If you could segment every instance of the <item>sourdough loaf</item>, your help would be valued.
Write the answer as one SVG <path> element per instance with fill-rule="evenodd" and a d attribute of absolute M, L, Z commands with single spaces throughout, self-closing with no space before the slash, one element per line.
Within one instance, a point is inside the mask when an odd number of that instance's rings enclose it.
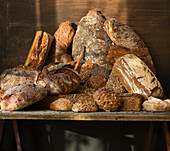
<path fill-rule="evenodd" d="M 150 96 L 158 97 L 159 98 L 163 97 L 163 90 L 161 85 L 157 78 L 154 74 L 144 62 L 135 55 L 133 54 L 128 54 L 126 55 L 125 55 L 116 60 L 115 65 L 114 63 L 113 70 L 114 74 L 118 77 L 120 81 L 130 94 L 131 93 L 137 93 L 142 94 L 146 98 Z"/>
<path fill-rule="evenodd" d="M 124 55 L 129 54 L 134 54 L 138 57 L 143 61 L 144 61 L 147 66 L 151 69 L 154 74 L 156 74 L 156 72 L 151 56 L 149 52 L 148 48 L 144 48 L 130 49 L 116 45 L 111 45 L 111 46 L 107 55 L 106 60 L 108 62 L 112 63 L 114 66 L 114 64 L 118 58 Z"/>
<path fill-rule="evenodd" d="M 86 48 L 84 57 L 82 61 L 87 62 L 87 61 L 91 61 L 93 63 L 99 64 L 100 66 L 104 66 L 108 68 L 111 68 L 111 65 L 105 61 L 106 56 L 108 51 L 111 44 L 111 41 L 104 29 L 104 25 L 105 19 L 103 15 L 98 11 L 92 10 L 90 10 L 87 15 L 82 18 L 81 19 L 78 25 L 76 33 L 73 39 L 73 43 L 72 54 L 74 60 L 76 60 L 79 56 L 85 45 Z"/>
<path fill-rule="evenodd" d="M 118 21 L 114 18 L 109 18 L 105 21 L 104 26 L 105 24 L 105 29 L 111 40 L 117 45 L 131 49 L 143 48 L 146 47 L 144 43 L 140 37 L 134 32 L 132 28 L 127 25 L 124 24 Z"/>

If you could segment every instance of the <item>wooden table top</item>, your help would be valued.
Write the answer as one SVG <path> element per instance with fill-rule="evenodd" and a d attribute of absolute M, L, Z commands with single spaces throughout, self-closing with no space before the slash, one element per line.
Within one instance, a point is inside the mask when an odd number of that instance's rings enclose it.
<path fill-rule="evenodd" d="M 44 110 L 42 111 L 41 110 L 37 111 L 0 111 L 0 119 L 14 119 L 33 120 L 73 120 L 80 121 L 78 120 L 85 121 L 170 121 L 170 112 L 147 112 L 143 111 L 137 112 L 93 112 L 79 113 L 75 113 L 70 111 L 64 112 L 48 110 Z"/>

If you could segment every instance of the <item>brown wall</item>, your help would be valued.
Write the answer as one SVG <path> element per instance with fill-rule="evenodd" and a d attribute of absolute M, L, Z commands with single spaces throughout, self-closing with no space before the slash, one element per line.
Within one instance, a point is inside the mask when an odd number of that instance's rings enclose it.
<path fill-rule="evenodd" d="M 169 77 L 170 77 L 169 63 L 170 51 L 169 41 L 170 37 L 170 32 L 169 28 L 170 24 L 170 4 L 169 0 L 120 0 L 73 0 L 71 1 L 65 0 L 0 0 L 1 4 L 0 15 L 0 63 L 0 72 L 7 68 L 16 66 L 20 64 L 23 64 L 30 48 L 36 30 L 43 30 L 53 34 L 58 27 L 61 22 L 69 20 L 73 22 L 78 22 L 82 16 L 83 16 L 91 9 L 98 8 L 107 17 L 114 17 L 122 22 L 127 24 L 131 26 L 141 37 L 148 47 L 152 56 L 158 76 L 158 78 L 161 82 L 163 86 L 165 93 L 170 97 L 170 81 Z"/>

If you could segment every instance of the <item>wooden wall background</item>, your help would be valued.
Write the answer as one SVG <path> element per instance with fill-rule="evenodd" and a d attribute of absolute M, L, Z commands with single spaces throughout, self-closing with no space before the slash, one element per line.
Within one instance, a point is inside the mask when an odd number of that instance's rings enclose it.
<path fill-rule="evenodd" d="M 89 10 L 97 8 L 107 17 L 114 17 L 122 22 L 127 24 L 133 28 L 137 32 L 147 45 L 149 49 L 155 65 L 156 70 L 158 74 L 158 78 L 161 82 L 165 91 L 166 95 L 170 96 L 170 71 L 169 69 L 170 63 L 169 59 L 170 55 L 170 47 L 169 43 L 170 35 L 170 4 L 169 0 L 100 0 L 32 0 L 0 0 L 0 45 L 0 72 L 7 68 L 16 66 L 24 62 L 31 46 L 32 41 L 34 37 L 36 30 L 43 30 L 53 34 L 56 30 L 61 22 L 69 20 L 70 21 L 78 23 L 78 22 Z"/>

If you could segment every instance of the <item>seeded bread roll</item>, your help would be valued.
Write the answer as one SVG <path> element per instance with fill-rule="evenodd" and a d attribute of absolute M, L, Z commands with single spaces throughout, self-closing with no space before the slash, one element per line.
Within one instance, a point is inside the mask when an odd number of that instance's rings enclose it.
<path fill-rule="evenodd" d="M 103 87 L 106 85 L 106 79 L 103 75 L 99 74 L 95 74 L 91 76 L 85 84 L 86 85 L 91 88 L 96 89 Z"/>
<path fill-rule="evenodd" d="M 87 96 L 89 95 L 85 96 L 84 97 L 79 99 L 79 101 L 77 101 L 74 105 L 73 103 L 72 111 L 75 112 L 94 112 L 98 111 L 98 108 L 95 102 L 96 101 L 94 101 L 92 96 Z"/>
<path fill-rule="evenodd" d="M 119 110 L 117 109 L 121 106 L 122 102 L 122 98 L 120 97 L 116 97 L 120 95 L 117 95 L 117 93 L 114 93 L 111 89 L 101 88 L 102 89 L 98 89 L 93 95 L 93 98 L 99 107 L 99 109 L 106 110 L 104 111 L 108 112 Z"/>
<path fill-rule="evenodd" d="M 132 30 L 132 28 L 127 25 L 124 24 L 118 21 L 114 18 L 109 18 L 105 21 L 104 26 L 105 24 L 105 29 L 111 40 L 117 45 L 131 49 L 143 48 L 146 47 L 144 43 L 140 37 Z"/>
<path fill-rule="evenodd" d="M 163 90 L 161 85 L 157 78 L 154 74 L 144 62 L 135 55 L 133 54 L 128 54 L 126 55 L 125 55 L 116 60 L 115 65 L 114 63 L 113 70 L 114 74 L 118 77 L 120 81 L 129 93 L 137 93 L 142 94 L 145 98 L 145 99 L 149 97 L 150 96 L 161 98 L 163 97 Z"/>

